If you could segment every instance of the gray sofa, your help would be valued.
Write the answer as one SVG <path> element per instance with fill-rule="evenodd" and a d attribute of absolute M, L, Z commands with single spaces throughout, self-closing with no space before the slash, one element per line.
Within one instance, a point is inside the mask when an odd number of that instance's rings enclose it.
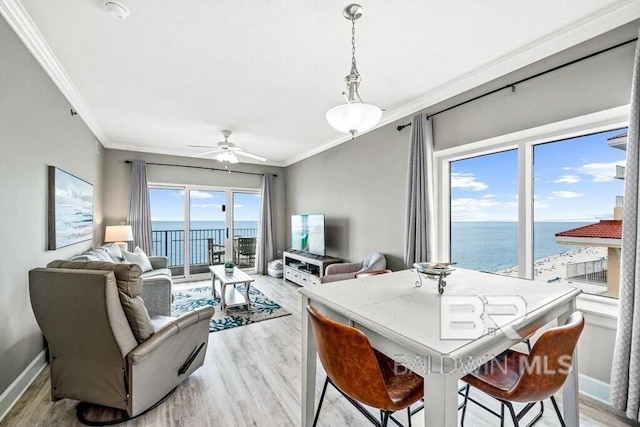
<path fill-rule="evenodd" d="M 167 266 L 168 262 L 166 257 L 158 256 L 149 256 L 152 270 L 141 273 L 142 285 L 142 292 L 141 296 L 150 315 L 171 316 L 172 291 L 172 279 L 171 272 Z M 126 263 L 120 247 L 113 243 L 109 243 L 75 256 L 70 259 L 72 261 L 99 261 L 115 263 Z"/>

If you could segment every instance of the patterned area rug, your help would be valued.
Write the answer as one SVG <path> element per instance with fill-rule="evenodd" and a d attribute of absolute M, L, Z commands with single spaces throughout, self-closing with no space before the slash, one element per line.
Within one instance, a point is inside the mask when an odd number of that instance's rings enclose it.
<path fill-rule="evenodd" d="M 178 316 L 183 313 L 198 307 L 209 305 L 215 307 L 215 313 L 211 321 L 209 328 L 210 332 L 214 332 L 254 323 L 283 316 L 290 315 L 291 313 L 283 309 L 280 305 L 268 298 L 253 286 L 251 287 L 249 292 L 251 303 L 251 307 L 249 311 L 245 306 L 229 308 L 226 312 L 220 309 L 220 301 L 213 298 L 211 291 L 211 285 L 179 290 L 174 293 L 174 302 L 172 305 L 172 316 Z M 244 285 L 238 285 L 236 289 L 244 294 Z"/>

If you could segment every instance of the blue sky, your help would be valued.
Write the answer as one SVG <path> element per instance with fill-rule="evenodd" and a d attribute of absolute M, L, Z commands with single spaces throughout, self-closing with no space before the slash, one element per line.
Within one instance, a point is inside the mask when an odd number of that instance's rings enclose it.
<path fill-rule="evenodd" d="M 178 189 L 163 189 L 151 188 L 149 191 L 150 197 L 152 221 L 184 221 L 184 213 L 185 191 Z M 221 207 L 226 201 L 226 193 L 221 191 L 192 190 L 190 203 L 191 221 L 225 221 L 225 212 L 222 212 Z M 260 195 L 253 193 L 234 193 L 234 221 L 258 221 L 260 206 Z"/>
<path fill-rule="evenodd" d="M 620 134 L 624 130 L 616 130 L 534 146 L 534 221 L 581 221 L 590 222 L 612 217 L 615 197 L 623 195 L 623 181 L 614 178 L 616 165 L 624 165 L 626 153 L 619 149 L 609 147 L 607 141 L 609 137 Z M 517 149 L 504 152 L 451 162 L 451 212 L 453 221 L 517 221 Z"/>

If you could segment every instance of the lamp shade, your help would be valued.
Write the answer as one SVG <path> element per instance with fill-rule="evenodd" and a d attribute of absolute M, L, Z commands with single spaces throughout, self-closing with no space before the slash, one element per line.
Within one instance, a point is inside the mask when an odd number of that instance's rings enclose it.
<path fill-rule="evenodd" d="M 130 225 L 120 225 L 118 226 L 107 226 L 105 232 L 105 242 L 120 242 L 131 241 L 133 240 L 132 229 Z"/>
<path fill-rule="evenodd" d="M 225 151 L 216 155 L 216 160 L 223 162 L 227 161 L 228 162 L 234 164 L 239 162 L 238 158 L 235 155 L 235 154 L 229 151 Z"/>
<path fill-rule="evenodd" d="M 343 104 L 331 108 L 326 114 L 327 121 L 333 128 L 341 132 L 354 134 L 366 131 L 374 127 L 380 120 L 382 116 L 382 111 L 377 107 L 373 105 L 355 102 Z"/>

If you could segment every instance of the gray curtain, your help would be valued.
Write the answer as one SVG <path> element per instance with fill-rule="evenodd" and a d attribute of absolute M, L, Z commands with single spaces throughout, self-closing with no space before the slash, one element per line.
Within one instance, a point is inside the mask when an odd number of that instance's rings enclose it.
<path fill-rule="evenodd" d="M 433 201 L 434 182 L 433 171 L 433 135 L 431 121 L 422 114 L 413 117 L 411 129 L 408 172 L 406 239 L 404 261 L 407 268 L 411 267 L 413 263 L 431 260 L 434 255 L 434 219 L 433 214 L 434 210 Z"/>
<path fill-rule="evenodd" d="M 129 198 L 129 207 L 127 219 L 127 223 L 132 226 L 133 241 L 129 243 L 129 250 L 138 246 L 148 255 L 152 256 L 152 239 L 151 224 L 150 205 L 146 173 L 146 162 L 139 160 L 134 160 L 132 164 L 131 179 L 131 184 Z"/>
<path fill-rule="evenodd" d="M 275 247 L 273 213 L 274 209 L 273 194 L 273 182 L 274 176 L 271 174 L 264 174 L 262 181 L 261 208 L 260 212 L 258 244 L 256 270 L 258 274 L 267 274 L 268 267 L 268 263 L 275 258 L 276 254 Z"/>
<path fill-rule="evenodd" d="M 622 244 L 620 278 L 619 315 L 611 376 L 610 393 L 611 403 L 618 409 L 625 412 L 630 419 L 639 420 L 640 400 L 640 285 L 640 251 L 638 229 L 640 225 L 639 210 L 639 176 L 640 154 L 639 146 L 640 116 L 640 41 L 636 47 L 631 94 L 629 124 L 627 142 L 627 153 L 622 229 Z"/>

